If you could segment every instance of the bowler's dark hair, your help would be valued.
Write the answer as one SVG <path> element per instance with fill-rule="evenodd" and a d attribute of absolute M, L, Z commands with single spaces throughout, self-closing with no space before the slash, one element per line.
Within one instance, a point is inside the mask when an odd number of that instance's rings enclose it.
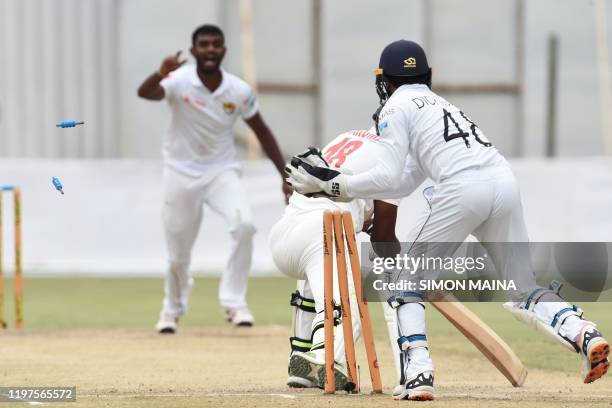
<path fill-rule="evenodd" d="M 197 37 L 201 35 L 216 35 L 220 37 L 224 44 L 224 35 L 222 30 L 217 26 L 209 24 L 204 25 L 200 26 L 193 32 L 192 37 L 192 46 L 195 46 Z"/>

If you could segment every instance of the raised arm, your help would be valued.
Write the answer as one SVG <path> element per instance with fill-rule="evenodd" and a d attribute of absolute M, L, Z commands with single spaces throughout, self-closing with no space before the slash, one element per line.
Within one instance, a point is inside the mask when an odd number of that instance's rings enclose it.
<path fill-rule="evenodd" d="M 245 120 L 249 126 L 254 132 L 263 150 L 282 176 L 284 176 L 284 169 L 285 163 L 279 147 L 274 136 L 258 111 L 255 115 Z"/>
<path fill-rule="evenodd" d="M 163 60 L 159 70 L 147 77 L 138 89 L 138 96 L 148 100 L 162 100 L 165 96 L 164 88 L 159 83 L 171 72 L 177 69 L 186 63 L 186 59 L 181 61 L 180 58 L 181 51 L 179 51 L 174 55 L 168 56 Z"/>

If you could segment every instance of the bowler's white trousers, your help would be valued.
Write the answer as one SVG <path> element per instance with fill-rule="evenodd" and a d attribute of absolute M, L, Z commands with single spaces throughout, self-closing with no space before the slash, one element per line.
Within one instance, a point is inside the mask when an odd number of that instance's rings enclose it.
<path fill-rule="evenodd" d="M 232 239 L 230 255 L 220 281 L 219 300 L 222 307 L 231 308 L 246 306 L 246 298 L 248 274 L 251 266 L 253 236 L 256 231 L 252 221 L 252 216 L 246 191 L 241 182 L 237 169 L 228 169 L 221 172 L 211 180 L 202 181 L 186 176 L 166 167 L 163 180 L 164 196 L 162 216 L 169 257 L 169 268 L 165 283 L 165 295 L 162 313 L 170 317 L 178 317 L 186 313 L 190 291 L 193 286 L 193 279 L 189 269 L 192 248 L 197 236 L 203 215 L 204 204 L 223 217 L 228 227 Z"/>

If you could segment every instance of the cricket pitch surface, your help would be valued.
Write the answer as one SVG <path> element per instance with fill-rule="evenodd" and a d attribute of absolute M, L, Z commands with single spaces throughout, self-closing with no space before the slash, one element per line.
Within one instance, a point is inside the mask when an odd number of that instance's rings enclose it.
<path fill-rule="evenodd" d="M 369 303 L 385 395 L 369 395 L 371 387 L 363 343 L 356 345 L 362 395 L 346 395 L 343 391 L 328 397 L 319 389 L 291 389 L 286 386 L 291 314 L 289 295 L 295 288 L 295 281 L 284 278 L 256 278 L 249 282 L 249 303 L 257 323 L 253 328 L 235 328 L 225 322 L 217 300 L 218 279 L 199 278 L 192 294 L 189 313 L 182 319 L 176 335 L 159 335 L 153 328 L 159 312 L 163 283 L 162 279 L 90 279 L 37 278 L 25 280 L 25 329 L 0 331 L 0 386 L 35 386 L 76 387 L 77 402 L 42 404 L 51 407 L 241 407 L 396 407 L 400 406 L 451 407 L 612 407 L 612 374 L 588 385 L 583 384 L 579 372 L 580 358 L 518 322 L 497 303 L 465 304 L 505 339 L 530 371 L 523 387 L 514 389 L 477 349 L 432 307 L 427 307 L 428 340 L 435 367 L 435 402 L 393 401 L 390 394 L 397 381 L 385 324 L 379 304 Z M 610 303 L 582 303 L 586 318 L 594 320 L 605 335 L 612 336 Z M 30 406 L 23 403 L 0 403 L 0 408 Z M 13 310 L 6 302 L 5 313 Z M 10 279 L 5 293 L 10 293 Z M 9 328 L 15 326 L 9 318 Z"/>
<path fill-rule="evenodd" d="M 319 389 L 299 390 L 285 386 L 289 328 L 280 326 L 267 326 L 248 329 L 231 327 L 202 329 L 186 328 L 173 335 L 159 335 L 151 330 L 135 329 L 80 330 L 51 332 L 8 332 L 0 337 L 3 357 L 0 372 L 3 385 L 77 386 L 77 403 L 44 403 L 56 407 L 199 407 L 203 406 L 290 407 L 317 406 L 351 407 L 412 405 L 417 403 L 391 400 L 390 393 L 395 383 L 391 354 L 386 342 L 377 341 L 385 395 L 370 395 L 369 375 L 360 343 L 360 372 L 363 394 L 350 396 L 342 392 L 326 397 Z M 436 366 L 436 401 L 421 403 L 428 407 L 517 407 L 550 407 L 571 406 L 612 407 L 612 390 L 608 377 L 589 385 L 581 384 L 579 374 L 531 368 L 523 388 L 512 388 L 487 360 L 478 356 L 454 355 L 433 346 L 432 353 Z"/>

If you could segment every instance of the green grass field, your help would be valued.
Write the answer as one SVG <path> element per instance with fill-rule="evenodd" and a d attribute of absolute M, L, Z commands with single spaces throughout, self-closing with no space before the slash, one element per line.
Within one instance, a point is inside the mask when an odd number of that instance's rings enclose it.
<path fill-rule="evenodd" d="M 319 390 L 296 391 L 285 387 L 289 329 L 291 316 L 288 300 L 296 282 L 283 278 L 255 278 L 250 280 L 249 303 L 256 318 L 256 328 L 239 330 L 225 322 L 217 300 L 218 279 L 197 278 L 188 315 L 181 321 L 179 331 L 175 336 L 160 336 L 152 330 L 161 304 L 163 279 L 37 279 L 25 280 L 25 330 L 20 332 L 10 329 L 0 334 L 0 377 L 2 385 L 19 386 L 42 385 L 77 386 L 78 403 L 63 404 L 70 407 L 127 406 L 139 407 L 176 406 L 233 406 L 240 403 L 250 406 L 300 406 L 307 405 L 362 406 L 398 404 L 388 396 L 343 396 L 324 397 Z M 525 386 L 515 390 L 462 335 L 432 308 L 428 308 L 429 343 L 436 367 L 436 401 L 426 406 L 529 406 L 611 406 L 612 394 L 610 378 L 605 378 L 592 385 L 582 385 L 578 374 L 579 358 L 516 321 L 497 303 L 468 305 L 512 347 L 530 371 Z M 390 391 L 396 382 L 381 310 L 376 304 L 370 304 L 386 393 Z M 597 322 L 604 333 L 612 333 L 611 304 L 582 304 L 586 317 Z M 12 328 L 13 309 L 10 279 L 6 286 L 5 313 Z M 361 355 L 362 387 L 368 388 L 367 364 Z"/>

